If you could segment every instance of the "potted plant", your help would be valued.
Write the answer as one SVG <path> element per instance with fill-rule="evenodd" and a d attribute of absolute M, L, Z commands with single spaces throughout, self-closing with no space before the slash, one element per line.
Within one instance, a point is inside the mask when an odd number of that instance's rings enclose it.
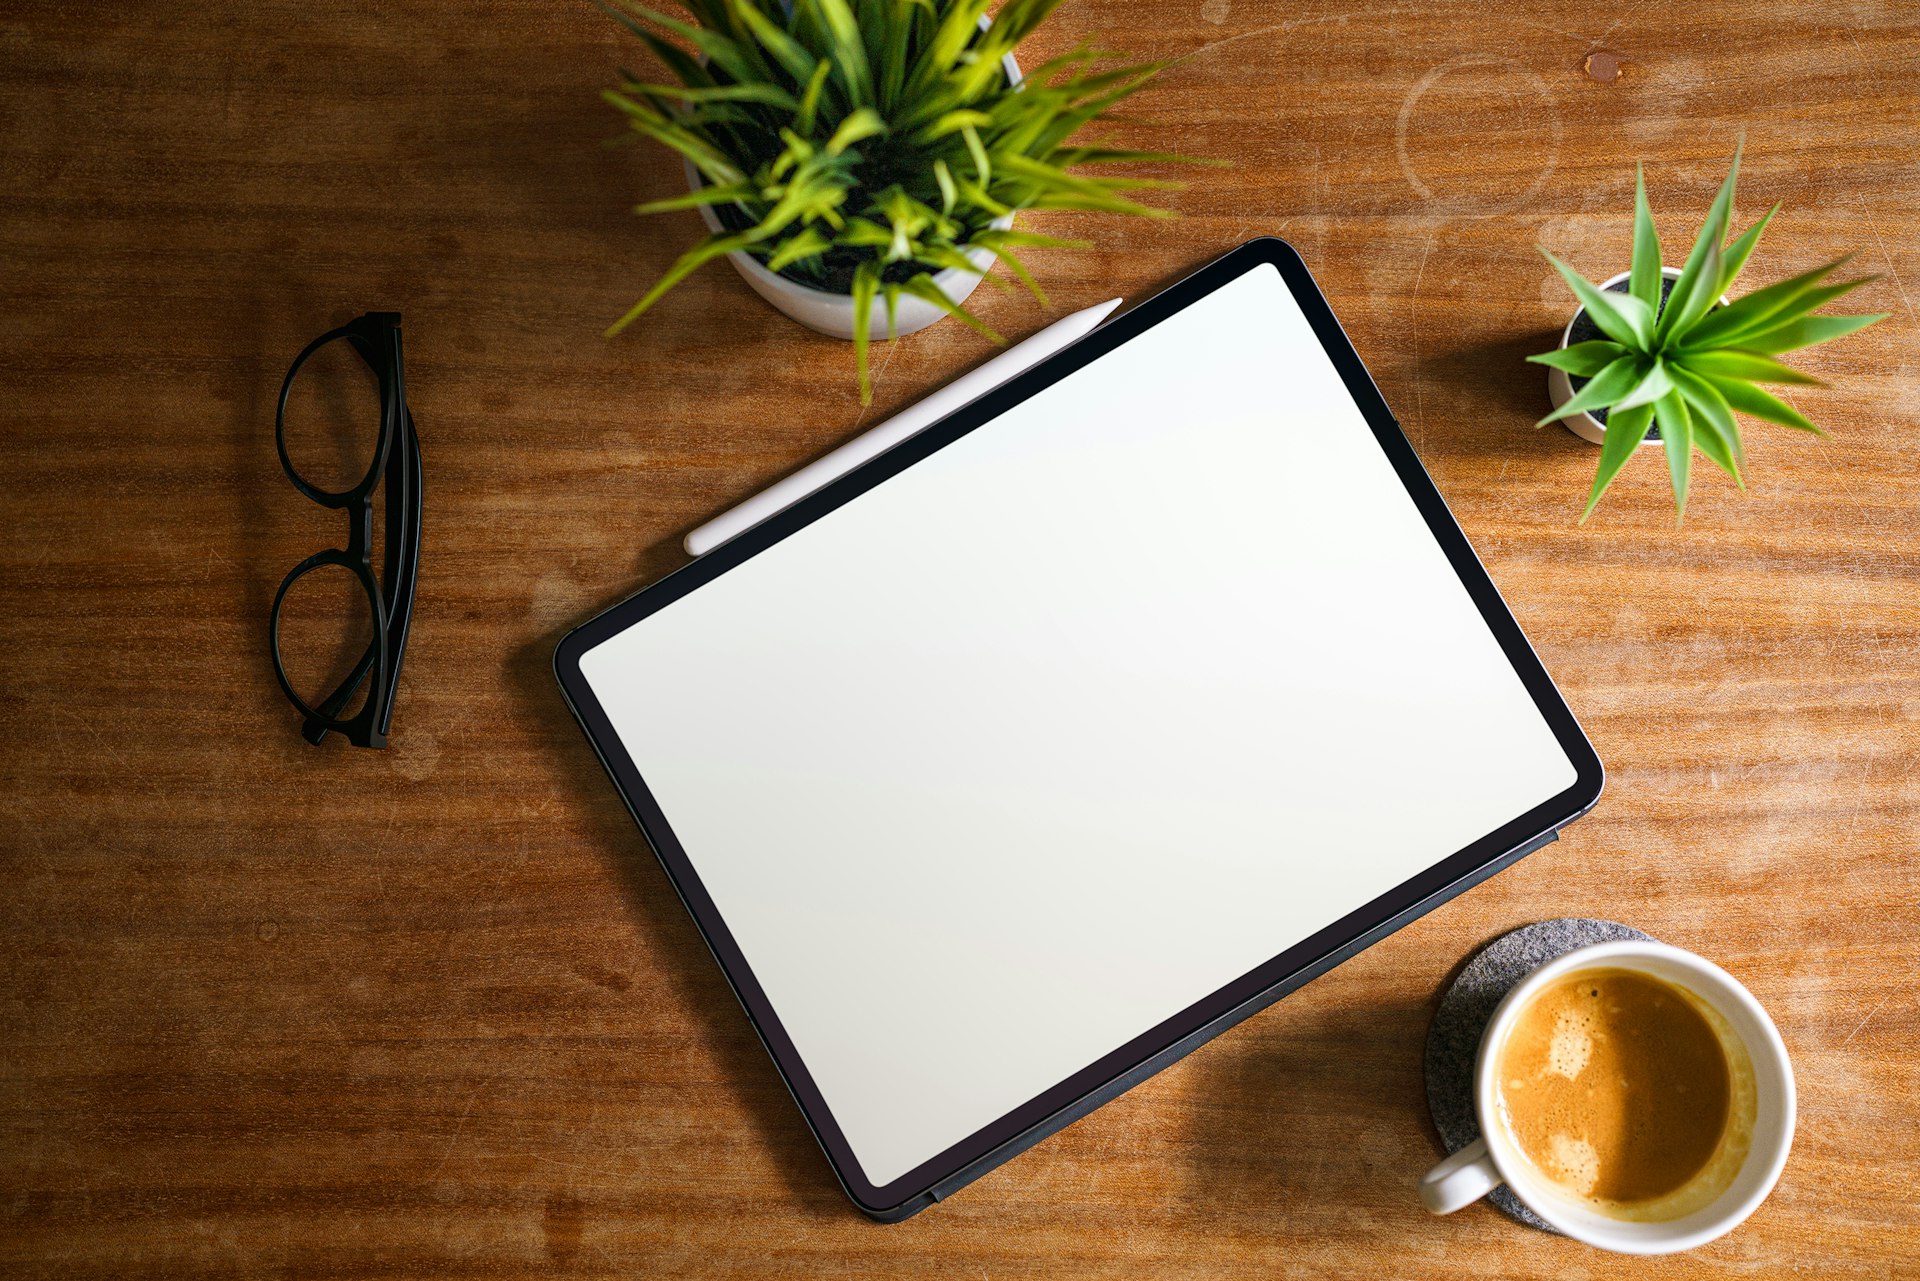
<path fill-rule="evenodd" d="M 1694 447 L 1744 488 L 1740 472 L 1744 454 L 1735 412 L 1824 436 L 1822 431 L 1790 405 L 1759 387 L 1761 383 L 1820 385 L 1775 358 L 1784 353 L 1835 339 L 1884 319 L 1886 315 L 1815 316 L 1812 311 L 1877 277 L 1825 283 L 1844 258 L 1728 301 L 1726 297 L 1779 205 L 1729 244 L 1727 238 L 1740 157 L 1738 152 L 1682 269 L 1664 268 L 1641 171 L 1636 182 L 1636 206 L 1630 270 L 1596 286 L 1541 248 L 1581 303 L 1556 350 L 1527 358 L 1549 367 L 1549 392 L 1555 409 L 1538 426 L 1557 419 L 1602 449 L 1582 523 L 1639 445 L 1657 443 L 1664 448 L 1676 499 L 1676 523 L 1684 516 Z"/>
<path fill-rule="evenodd" d="M 709 229 L 608 332 L 617 334 L 699 266 L 724 255 L 761 296 L 804 325 L 853 341 L 862 402 L 869 400 L 868 340 L 911 332 L 951 313 L 1000 343 L 962 304 L 997 258 L 1045 304 L 1046 298 L 1015 250 L 1085 245 L 1012 227 L 1018 209 L 1078 209 L 1168 218 L 1172 211 L 1145 206 L 1120 193 L 1133 189 L 1177 187 L 1180 183 L 1069 172 L 1084 167 L 1183 158 L 1070 140 L 1158 73 L 1159 63 L 1096 67 L 1100 54 L 1084 44 L 1021 77 L 1012 52 L 1054 9 L 1060 0 L 1009 0 L 989 19 L 986 0 L 802 0 L 763 9 L 749 0 L 685 0 L 691 23 L 626 0 L 608 10 L 642 40 L 679 83 L 647 83 L 626 72 L 622 86 L 605 94 L 635 132 L 673 149 L 686 163 L 689 192 L 637 206 L 639 214 L 697 207 Z"/>

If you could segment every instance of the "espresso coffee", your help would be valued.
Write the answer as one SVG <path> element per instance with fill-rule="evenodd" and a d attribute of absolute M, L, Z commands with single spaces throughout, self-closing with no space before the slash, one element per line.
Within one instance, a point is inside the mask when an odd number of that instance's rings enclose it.
<path fill-rule="evenodd" d="M 1541 1177 L 1563 1194 L 1596 1210 L 1622 1218 L 1675 1217 L 1709 1200 L 1743 1155 L 1752 1124 L 1733 1053 L 1738 1047 L 1716 1015 L 1685 991 L 1637 970 L 1595 969 L 1571 974 L 1541 990 L 1518 1016 L 1498 1055 L 1499 1105 L 1510 1138 Z"/>

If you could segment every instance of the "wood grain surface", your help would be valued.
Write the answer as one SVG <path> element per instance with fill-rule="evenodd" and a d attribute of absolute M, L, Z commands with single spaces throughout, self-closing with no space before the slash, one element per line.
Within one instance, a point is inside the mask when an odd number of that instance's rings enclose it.
<path fill-rule="evenodd" d="M 1032 218 L 1099 248 L 1032 256 L 1060 309 L 1149 292 L 1253 234 L 1281 234 L 1303 253 L 1437 482 L 1611 768 L 1607 795 L 1564 839 L 1383 943 L 933 1210 L 889 1228 L 854 1213 L 551 683 L 549 650 L 567 626 L 677 565 L 685 530 L 990 354 L 982 339 L 949 322 L 876 351 L 877 404 L 858 406 L 849 349 L 778 318 L 723 267 L 703 272 L 619 341 L 598 336 L 697 233 L 692 214 L 639 221 L 626 210 L 682 181 L 662 154 L 600 145 L 618 126 L 596 95 L 635 48 L 584 2 L 75 4 L 12 0 L 0 14 L 0 485 L 0 859 L 0 1271 L 11 1277 L 1679 1277 L 1920 1276 L 1920 869 L 1920 414 L 1919 22 L 1896 0 L 1669 5 L 1067 0 L 1028 57 L 1081 37 L 1175 62 L 1135 107 L 1134 141 L 1233 160 L 1172 199 L 1181 221 Z M 1424 1026 L 1447 975 L 1476 945 L 1518 924 L 1565 913 L 1614 917 L 1722 962 L 1772 1009 L 1800 1073 L 1800 1133 L 1781 1185 L 1745 1227 L 1687 1257 L 1627 1261 L 1517 1227 L 1484 1207 L 1430 1220 L 1412 1183 L 1438 1153 L 1419 1076 Z M 1749 494 L 1706 471 L 1677 535 L 1661 467 L 1638 461 L 1587 528 L 1574 526 L 1596 451 L 1557 427 L 1535 431 L 1545 379 L 1521 357 L 1549 345 L 1571 308 L 1535 243 L 1600 276 L 1625 266 L 1634 160 L 1643 159 L 1664 234 L 1689 239 L 1742 134 L 1744 215 L 1784 202 L 1754 269 L 1764 282 L 1849 250 L 1882 278 L 1857 297 L 1892 320 L 1803 360 L 1833 384 L 1794 397 L 1834 438 L 1754 429 Z M 263 642 L 270 596 L 285 570 L 340 531 L 280 478 L 271 398 L 292 353 L 324 327 L 376 306 L 404 311 L 410 389 L 427 459 L 426 550 L 390 751 L 308 747 L 274 685 Z M 1017 337 L 1046 319 L 1025 296 L 981 291 L 984 316 Z"/>

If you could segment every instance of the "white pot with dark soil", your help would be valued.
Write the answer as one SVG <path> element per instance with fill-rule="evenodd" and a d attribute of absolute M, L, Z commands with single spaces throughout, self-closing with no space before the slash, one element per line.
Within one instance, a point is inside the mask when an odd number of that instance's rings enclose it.
<path fill-rule="evenodd" d="M 1607 411 L 1602 409 L 1595 412 L 1578 412 L 1558 420 L 1573 433 L 1596 445 L 1604 444 Z M 1551 405 L 1556 409 L 1567 403 L 1590 380 L 1585 377 L 1570 375 L 1564 370 L 1549 367 L 1548 386 Z M 1606 337 L 1582 307 L 1573 316 L 1564 330 L 1559 346 L 1563 350 L 1575 344 Z M 1622 272 L 1604 281 L 1601 289 L 1626 295 L 1631 272 Z M 1681 273 L 1679 269 L 1667 267 L 1662 270 L 1662 302 L 1663 306 Z M 1662 444 L 1658 425 L 1650 425 L 1642 446 Z"/>
<path fill-rule="evenodd" d="M 807 6 L 694 5 L 691 23 L 633 4 L 613 13 L 667 69 L 669 79 L 643 82 L 629 74 L 601 95 L 635 133 L 691 162 L 688 192 L 634 206 L 640 216 L 698 210 L 708 232 L 681 253 L 605 334 L 615 338 L 703 265 L 725 256 L 749 287 L 782 313 L 819 332 L 851 341 L 861 401 L 871 402 L 871 340 L 918 330 L 950 314 L 998 344 L 1005 340 L 964 305 L 989 270 L 1003 267 L 1044 305 L 1045 294 L 1022 258 L 1024 251 L 1085 245 L 1012 226 L 1023 208 L 1162 218 L 1175 211 L 1140 200 L 1140 192 L 1177 185 L 1110 167 L 1202 163 L 1077 136 L 1118 121 L 1113 108 L 1160 73 L 1158 62 L 1108 68 L 1105 55 L 1086 45 L 1050 61 L 1044 86 L 1025 80 L 1013 53 L 1054 6 L 1044 3 L 982 13 L 978 6 L 842 5 L 827 18 Z"/>
<path fill-rule="evenodd" d="M 824 335 L 851 340 L 854 336 L 854 304 L 851 295 L 851 268 L 844 272 L 846 279 L 828 281 L 839 288 L 822 289 L 770 269 L 748 251 L 734 251 L 725 257 L 753 290 L 783 314 Z M 884 307 L 875 306 L 869 319 L 868 339 L 878 341 L 923 330 L 949 314 L 928 299 L 904 295 L 897 298 L 891 326 Z M 976 290 L 997 257 L 991 248 L 965 248 L 961 252 L 977 269 L 971 272 L 952 267 L 929 275 L 932 283 L 955 305 L 962 304 Z M 714 206 L 704 204 L 697 209 L 708 230 L 715 235 L 740 229 L 727 226 Z M 1014 56 L 1008 52 L 1001 61 L 1010 86 L 1019 85 L 1022 75 Z M 690 191 L 702 186 L 700 173 L 689 161 L 682 160 Z M 1013 214 L 989 222 L 991 228 L 1004 230 L 1012 226 Z M 983 16 L 978 24 L 984 32 L 990 25 L 990 18 Z"/>

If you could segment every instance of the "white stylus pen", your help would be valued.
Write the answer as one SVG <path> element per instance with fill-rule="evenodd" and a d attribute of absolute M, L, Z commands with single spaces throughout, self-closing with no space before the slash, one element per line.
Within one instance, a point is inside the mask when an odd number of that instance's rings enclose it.
<path fill-rule="evenodd" d="M 1089 333 L 1105 320 L 1124 300 L 1117 298 L 1068 315 L 886 420 L 692 530 L 684 539 L 685 550 L 692 556 L 701 556 L 794 505 L 854 468 L 870 460 Z"/>

